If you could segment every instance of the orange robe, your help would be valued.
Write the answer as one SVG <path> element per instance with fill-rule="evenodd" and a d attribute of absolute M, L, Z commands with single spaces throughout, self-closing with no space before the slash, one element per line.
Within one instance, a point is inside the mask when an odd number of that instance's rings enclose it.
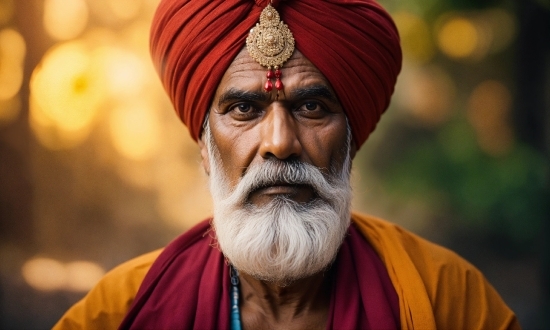
<path fill-rule="evenodd" d="M 372 217 L 353 213 L 352 220 L 377 252 L 386 267 L 394 287 L 399 297 L 401 329 L 521 329 L 514 314 L 506 305 L 494 289 L 477 269 L 453 252 L 425 240 L 391 223 Z M 80 301 L 68 310 L 53 329 L 116 329 L 123 319 L 135 296 L 144 277 L 161 250 L 157 250 L 124 263 L 111 271 Z"/>

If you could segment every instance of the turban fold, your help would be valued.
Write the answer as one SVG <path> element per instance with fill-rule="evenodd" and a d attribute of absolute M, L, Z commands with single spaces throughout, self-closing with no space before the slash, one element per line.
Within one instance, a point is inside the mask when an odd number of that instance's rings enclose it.
<path fill-rule="evenodd" d="M 348 118 L 354 140 L 358 149 L 374 129 L 382 114 L 388 106 L 402 62 L 402 57 L 397 29 L 388 13 L 373 0 L 289 0 L 285 1 L 272 1 L 272 5 L 277 8 L 283 22 L 287 24 L 295 39 L 296 48 L 318 68 L 331 84 Z M 188 128 L 192 137 L 197 140 L 201 132 L 203 122 L 221 78 L 238 53 L 243 49 L 249 31 L 258 22 L 261 12 L 270 1 L 265 0 L 161 0 L 153 19 L 150 43 L 153 61 L 163 84 L 179 116 Z"/>

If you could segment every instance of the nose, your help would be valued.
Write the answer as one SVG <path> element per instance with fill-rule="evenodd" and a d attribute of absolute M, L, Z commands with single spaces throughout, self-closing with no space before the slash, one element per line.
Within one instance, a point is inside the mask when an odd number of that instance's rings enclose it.
<path fill-rule="evenodd" d="M 267 111 L 266 115 L 259 125 L 263 125 L 260 129 L 261 133 L 260 138 L 261 138 L 259 150 L 261 157 L 266 158 L 275 157 L 281 160 L 287 159 L 291 157 L 300 157 L 302 150 L 302 146 L 299 137 L 297 123 L 291 113 L 284 107 L 276 104 Z"/>

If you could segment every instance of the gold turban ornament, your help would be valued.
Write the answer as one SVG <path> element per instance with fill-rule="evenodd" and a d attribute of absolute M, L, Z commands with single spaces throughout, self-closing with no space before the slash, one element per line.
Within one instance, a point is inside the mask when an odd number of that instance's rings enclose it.
<path fill-rule="evenodd" d="M 267 79 L 264 88 L 268 93 L 273 89 L 272 79 L 276 78 L 275 86 L 277 93 L 284 88 L 281 78 L 282 75 L 281 70 L 282 65 L 290 58 L 294 51 L 295 47 L 295 43 L 293 35 L 287 25 L 281 21 L 280 16 L 274 7 L 269 4 L 262 10 L 259 21 L 251 30 L 246 40 L 247 51 L 252 58 L 262 66 L 267 67 L 268 71 L 266 75 Z"/>

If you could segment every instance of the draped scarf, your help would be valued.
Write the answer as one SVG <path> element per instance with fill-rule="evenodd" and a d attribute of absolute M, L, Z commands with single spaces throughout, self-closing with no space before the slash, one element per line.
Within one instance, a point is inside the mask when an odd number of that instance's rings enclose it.
<path fill-rule="evenodd" d="M 119 328 L 120 329 L 230 329 L 230 282 L 229 267 L 223 255 L 215 245 L 215 233 L 211 230 L 210 219 L 206 219 L 170 243 L 156 260 L 145 277 L 133 303 Z M 399 300 L 385 267 L 373 248 L 352 223 L 342 245 L 332 266 L 333 279 L 327 329 L 399 329 Z"/>

